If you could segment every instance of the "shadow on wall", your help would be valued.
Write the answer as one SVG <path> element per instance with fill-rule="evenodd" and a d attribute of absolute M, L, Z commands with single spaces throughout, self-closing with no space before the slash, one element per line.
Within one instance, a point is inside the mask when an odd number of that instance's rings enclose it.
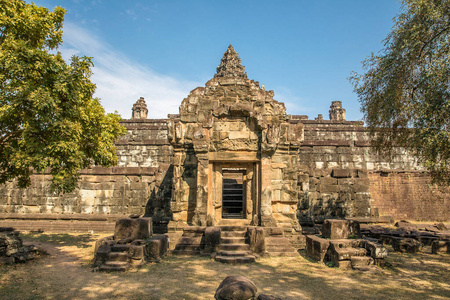
<path fill-rule="evenodd" d="M 153 188 L 150 196 L 145 208 L 145 217 L 151 217 L 153 221 L 153 231 L 156 233 L 167 233 L 167 226 L 172 217 L 172 213 L 170 203 L 172 197 L 173 175 L 173 165 L 170 165 L 165 174 L 161 182 Z"/>

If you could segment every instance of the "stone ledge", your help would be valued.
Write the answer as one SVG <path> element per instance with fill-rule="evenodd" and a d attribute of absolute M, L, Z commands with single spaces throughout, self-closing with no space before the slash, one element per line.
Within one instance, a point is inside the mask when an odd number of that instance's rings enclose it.
<path fill-rule="evenodd" d="M 114 145 L 170 145 L 169 141 L 166 139 L 158 139 L 152 140 L 148 139 L 138 140 L 138 141 L 126 139 L 120 139 L 114 143 L 116 144 Z"/>
<path fill-rule="evenodd" d="M 379 223 L 389 223 L 393 224 L 394 222 L 394 218 L 390 216 L 382 216 L 378 217 L 352 217 L 346 218 L 349 220 L 356 221 L 362 224 Z"/>
<path fill-rule="evenodd" d="M 340 121 L 322 120 L 302 120 L 302 123 L 307 124 L 314 124 L 333 125 L 346 125 L 363 126 L 365 122 L 361 121 Z"/>
<path fill-rule="evenodd" d="M 311 125 L 307 126 L 304 127 L 305 132 L 357 132 L 369 132 L 369 130 L 365 127 L 357 127 L 352 125 L 342 124 L 336 125 L 338 124 L 333 124 L 334 126 L 327 127 Z"/>
<path fill-rule="evenodd" d="M 301 146 L 339 146 L 350 147 L 352 143 L 352 141 L 332 140 L 328 140 L 320 141 L 314 140 L 310 141 L 306 140 L 302 142 Z"/>
<path fill-rule="evenodd" d="M 108 168 L 104 167 L 94 167 L 91 169 L 84 169 L 80 171 L 80 175 L 154 175 L 158 170 L 158 168 L 154 167 L 112 167 Z"/>
<path fill-rule="evenodd" d="M 47 221 L 51 220 L 76 221 L 91 221 L 108 222 L 112 222 L 116 220 L 121 218 L 128 217 L 128 215 L 120 214 L 74 214 L 38 214 L 32 213 L 28 214 L 20 213 L 0 213 L 0 220 L 17 220 L 40 221 L 42 220 Z"/>
<path fill-rule="evenodd" d="M 168 119 L 123 119 L 119 122 L 122 123 L 167 123 L 168 121 Z"/>

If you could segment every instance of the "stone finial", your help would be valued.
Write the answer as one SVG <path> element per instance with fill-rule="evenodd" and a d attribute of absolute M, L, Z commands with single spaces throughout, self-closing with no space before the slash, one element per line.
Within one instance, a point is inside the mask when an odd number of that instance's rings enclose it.
<path fill-rule="evenodd" d="M 148 111 L 146 103 L 143 97 L 140 97 L 133 106 L 132 111 L 132 119 L 146 119 L 147 117 Z"/>
<path fill-rule="evenodd" d="M 245 67 L 241 65 L 241 60 L 238 54 L 234 49 L 232 45 L 230 44 L 221 61 L 220 65 L 217 67 L 215 77 L 234 77 L 247 78 L 247 75 L 245 71 Z"/>
<path fill-rule="evenodd" d="M 330 120 L 335 121 L 345 121 L 345 114 L 346 110 L 342 108 L 342 102 L 340 101 L 332 101 L 332 105 L 331 103 L 329 114 Z"/>

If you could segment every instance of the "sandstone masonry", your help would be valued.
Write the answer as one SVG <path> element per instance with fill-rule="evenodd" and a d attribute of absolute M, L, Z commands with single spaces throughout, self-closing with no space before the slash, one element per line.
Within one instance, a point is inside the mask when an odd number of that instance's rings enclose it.
<path fill-rule="evenodd" d="M 112 168 L 95 167 L 81 171 L 80 185 L 73 193 L 57 196 L 50 193 L 50 174 L 36 174 L 32 176 L 32 187 L 22 190 L 12 181 L 0 186 L 0 226 L 13 226 L 24 229 L 34 221 L 46 226 L 51 220 L 59 231 L 79 223 L 92 224 L 85 228 L 94 228 L 97 220 L 111 227 L 116 219 L 132 214 L 142 214 L 153 218 L 155 231 L 180 231 L 188 225 L 209 226 L 231 225 L 281 227 L 290 238 L 300 232 L 300 224 L 331 217 L 380 218 L 387 216 L 400 219 L 447 221 L 450 214 L 449 189 L 432 185 L 424 169 L 403 149 L 399 149 L 393 161 L 389 162 L 375 153 L 370 145 L 370 135 L 361 121 L 347 121 L 341 101 L 332 101 L 329 113 L 330 120 L 324 120 L 320 114 L 314 121 L 307 117 L 287 114 L 284 104 L 275 100 L 273 91 L 268 91 L 256 81 L 249 79 L 238 55 L 230 44 L 223 57 L 214 77 L 203 86 L 195 89 L 182 101 L 179 115 L 169 115 L 167 119 L 147 119 L 148 108 L 143 97 L 135 103 L 131 119 L 122 121 L 128 132 L 116 142 L 119 164 Z"/>

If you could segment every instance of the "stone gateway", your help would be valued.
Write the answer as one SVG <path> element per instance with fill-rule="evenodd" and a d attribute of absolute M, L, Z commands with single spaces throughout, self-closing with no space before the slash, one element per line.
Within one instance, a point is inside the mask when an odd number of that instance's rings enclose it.
<path fill-rule="evenodd" d="M 20 190 L 13 181 L 0 186 L 0 226 L 13 226 L 19 229 L 66 230 L 91 230 L 112 229 L 116 219 L 133 214 L 144 215 L 152 218 L 154 232 L 182 232 L 186 226 L 256 226 L 281 228 L 292 243 L 301 232 L 301 224 L 332 217 L 380 220 L 384 218 L 447 221 L 450 214 L 449 189 L 433 185 L 424 170 L 405 149 L 398 149 L 395 158 L 390 162 L 377 155 L 371 147 L 369 133 L 361 121 L 347 121 L 341 101 L 332 101 L 327 121 L 320 115 L 312 121 L 306 116 L 287 114 L 284 104 L 274 99 L 274 92 L 265 90 L 264 86 L 248 78 L 237 52 L 229 45 L 213 78 L 202 87 L 195 88 L 181 103 L 178 115 L 169 115 L 167 119 L 147 119 L 148 107 L 142 96 L 133 106 L 132 118 L 122 121 L 128 132 L 116 142 L 119 165 L 112 168 L 95 167 L 81 171 L 81 180 L 75 192 L 58 197 L 50 192 L 50 176 L 46 174 L 34 174 L 31 188 Z"/>

